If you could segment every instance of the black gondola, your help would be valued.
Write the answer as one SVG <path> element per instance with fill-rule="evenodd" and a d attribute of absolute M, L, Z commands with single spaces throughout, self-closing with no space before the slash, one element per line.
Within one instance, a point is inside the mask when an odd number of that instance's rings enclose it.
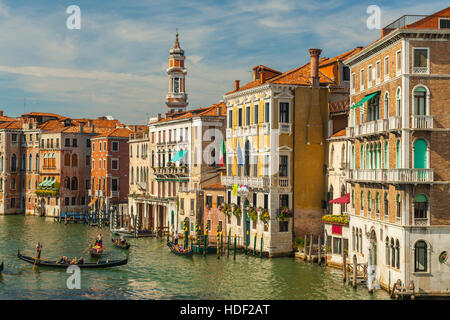
<path fill-rule="evenodd" d="M 189 249 L 183 252 L 181 252 L 175 249 L 175 246 L 173 242 L 169 241 L 167 241 L 167 246 L 170 248 L 171 252 L 177 255 L 182 256 L 191 257 L 193 254 L 193 250 L 191 249 Z"/>
<path fill-rule="evenodd" d="M 4 263 L 3 260 L 0 266 L 0 274 L 3 270 L 4 266 Z"/>
<path fill-rule="evenodd" d="M 123 260 L 101 261 L 96 262 L 98 263 L 87 263 L 85 262 L 81 264 L 77 264 L 78 267 L 83 268 L 106 268 L 124 265 L 127 265 L 128 259 Z M 60 268 L 67 268 L 72 264 L 66 263 L 60 263 L 42 260 L 38 260 L 35 264 L 35 258 L 30 257 L 21 255 L 19 250 L 18 254 L 18 258 L 29 263 L 34 264 L 38 266 L 42 266 Z"/>
<path fill-rule="evenodd" d="M 130 248 L 130 244 L 128 243 L 127 243 L 124 245 L 120 244 L 120 239 L 111 239 L 114 245 L 119 248 L 127 250 Z"/>

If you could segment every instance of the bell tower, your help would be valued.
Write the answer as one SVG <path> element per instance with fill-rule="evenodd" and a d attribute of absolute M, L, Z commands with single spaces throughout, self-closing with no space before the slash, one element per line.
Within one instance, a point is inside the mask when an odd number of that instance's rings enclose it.
<path fill-rule="evenodd" d="M 169 89 L 168 93 L 166 97 L 166 104 L 168 108 L 168 113 L 181 112 L 186 110 L 188 104 L 187 99 L 188 101 L 187 95 L 185 91 L 185 78 L 187 74 L 187 71 L 184 64 L 185 61 L 184 50 L 180 48 L 178 31 L 177 31 L 174 45 L 169 52 L 169 67 L 167 70 L 169 81 Z"/>

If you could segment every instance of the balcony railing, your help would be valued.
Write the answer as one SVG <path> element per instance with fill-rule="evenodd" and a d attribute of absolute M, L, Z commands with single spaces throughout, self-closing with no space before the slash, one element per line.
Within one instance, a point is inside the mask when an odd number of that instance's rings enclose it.
<path fill-rule="evenodd" d="M 429 183 L 434 181 L 434 173 L 433 169 L 359 169 L 357 170 L 348 170 L 346 175 L 347 180 L 358 181 L 378 182 L 383 183 Z"/>
<path fill-rule="evenodd" d="M 119 196 L 119 191 L 111 191 L 111 196 L 114 198 L 118 198 Z"/>
<path fill-rule="evenodd" d="M 416 74 L 428 74 L 429 72 L 429 68 L 427 67 L 413 67 L 412 70 L 413 73 Z"/>
<path fill-rule="evenodd" d="M 289 178 L 279 178 L 279 179 L 278 183 L 280 187 L 288 187 L 289 185 Z"/>
<path fill-rule="evenodd" d="M 253 124 L 252 126 L 251 124 L 250 131 L 250 135 L 254 136 L 258 135 L 258 124 Z"/>
<path fill-rule="evenodd" d="M 411 118 L 411 128 L 414 129 L 432 129 L 433 127 L 433 116 L 431 115 L 412 115 Z"/>
<path fill-rule="evenodd" d="M 279 123 L 279 129 L 280 133 L 292 134 L 291 133 L 291 123 Z"/>
<path fill-rule="evenodd" d="M 390 130 L 396 130 L 400 129 L 401 125 L 401 117 L 390 117 L 387 119 L 382 119 L 366 122 L 360 125 L 352 127 L 347 127 L 348 137 L 354 137 L 370 135 L 378 134 L 386 132 Z"/>
<path fill-rule="evenodd" d="M 265 123 L 261 124 L 261 134 L 265 135 L 269 134 L 269 132 L 270 128 L 269 123 Z"/>
<path fill-rule="evenodd" d="M 226 137 L 227 139 L 231 139 L 233 135 L 233 129 L 231 128 L 227 128 L 226 131 Z"/>
<path fill-rule="evenodd" d="M 270 178 L 266 177 L 252 177 L 230 176 L 223 176 L 222 179 L 222 184 L 226 186 L 239 185 L 244 185 L 248 186 L 252 188 L 265 188 L 270 186 Z"/>
<path fill-rule="evenodd" d="M 414 218 L 414 225 L 417 226 L 427 226 L 429 225 L 428 218 Z"/>

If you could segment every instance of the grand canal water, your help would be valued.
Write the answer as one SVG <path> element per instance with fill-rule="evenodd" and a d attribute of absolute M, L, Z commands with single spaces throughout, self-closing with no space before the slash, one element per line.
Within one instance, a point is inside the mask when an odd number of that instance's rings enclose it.
<path fill-rule="evenodd" d="M 40 240 L 43 246 L 42 258 L 52 260 L 61 255 L 71 257 L 83 255 L 87 257 L 86 253 L 82 253 L 98 233 L 99 229 L 76 224 L 64 225 L 47 218 L 16 216 L 0 216 L 0 259 L 4 258 L 5 268 L 0 277 L 0 299 L 226 299 L 283 299 L 388 299 L 388 295 L 381 290 L 371 296 L 364 287 L 354 290 L 343 282 L 339 270 L 321 267 L 291 258 L 263 259 L 238 255 L 236 260 L 224 258 L 219 260 L 213 255 L 205 257 L 197 255 L 191 259 L 173 255 L 161 240 L 152 238 L 130 239 L 129 265 L 108 269 L 89 270 L 81 269 L 81 290 L 68 290 L 66 283 L 69 276 L 64 269 L 60 270 L 37 266 L 34 272 L 31 265 L 17 258 L 17 248 L 26 255 L 35 256 L 34 245 Z M 125 257 L 126 253 L 112 245 L 109 230 L 105 228 L 100 231 L 104 236 L 105 258 L 120 259 Z"/>

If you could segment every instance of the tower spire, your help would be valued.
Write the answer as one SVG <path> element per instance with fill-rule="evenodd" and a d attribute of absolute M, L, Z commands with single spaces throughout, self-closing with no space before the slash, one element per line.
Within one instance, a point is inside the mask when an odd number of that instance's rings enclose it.
<path fill-rule="evenodd" d="M 187 95 L 185 91 L 185 78 L 187 74 L 187 71 L 184 65 L 185 58 L 184 54 L 184 50 L 180 47 L 178 30 L 177 28 L 174 45 L 169 52 L 169 67 L 167 70 L 169 81 L 169 89 L 168 93 L 166 97 L 166 104 L 169 110 L 168 113 L 180 112 L 185 111 L 188 104 L 187 99 Z"/>

